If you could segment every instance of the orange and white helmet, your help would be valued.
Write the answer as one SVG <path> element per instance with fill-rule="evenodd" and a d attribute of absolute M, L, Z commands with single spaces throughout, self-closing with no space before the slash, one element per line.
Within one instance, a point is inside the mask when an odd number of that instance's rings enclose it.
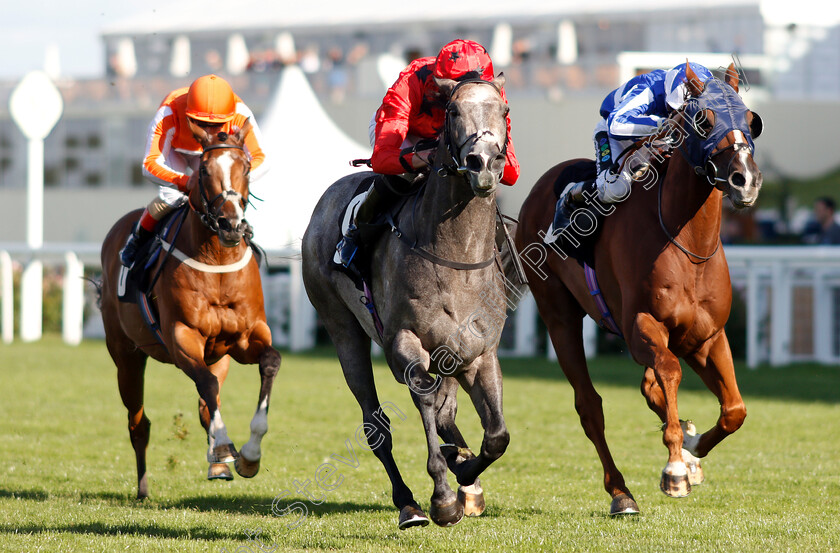
<path fill-rule="evenodd" d="M 441 78 L 457 80 L 470 72 L 476 72 L 481 79 L 489 81 L 495 77 L 491 59 L 484 47 L 476 42 L 470 40 L 456 39 L 444 46 L 436 58 L 433 75 L 437 78 Z"/>
<path fill-rule="evenodd" d="M 236 109 L 236 100 L 232 89 L 227 81 L 217 75 L 211 74 L 196 79 L 189 88 L 186 113 L 190 118 L 211 123 L 216 123 L 220 124 L 229 121 L 234 117 Z"/>

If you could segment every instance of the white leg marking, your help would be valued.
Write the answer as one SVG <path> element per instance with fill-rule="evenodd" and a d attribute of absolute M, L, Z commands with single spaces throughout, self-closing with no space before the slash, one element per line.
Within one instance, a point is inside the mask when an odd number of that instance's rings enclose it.
<path fill-rule="evenodd" d="M 669 462 L 666 466 L 663 472 L 671 476 L 687 476 L 687 468 L 684 461 L 678 462 Z"/>
<path fill-rule="evenodd" d="M 250 424 L 251 435 L 249 441 L 241 447 L 240 454 L 250 461 L 258 461 L 261 457 L 261 441 L 268 429 L 267 415 L 268 401 L 266 397 L 259 405 Z"/>
<path fill-rule="evenodd" d="M 220 411 L 216 410 L 211 416 L 208 434 L 209 440 L 208 451 L 207 456 L 210 463 L 215 462 L 215 456 L 213 453 L 215 446 L 226 444 L 231 444 L 232 440 L 228 437 L 225 424 L 222 419 Z"/>

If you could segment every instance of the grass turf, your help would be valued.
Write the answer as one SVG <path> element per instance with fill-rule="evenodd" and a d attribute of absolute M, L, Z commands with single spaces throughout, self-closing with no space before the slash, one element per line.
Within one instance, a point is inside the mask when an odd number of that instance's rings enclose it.
<path fill-rule="evenodd" d="M 840 551 L 840 368 L 799 365 L 781 369 L 739 370 L 739 382 L 749 410 L 746 425 L 703 460 L 708 480 L 681 501 L 665 497 L 657 487 L 667 456 L 655 419 L 638 391 L 642 370 L 624 357 L 601 357 L 592 363 L 593 378 L 605 404 L 607 435 L 614 456 L 643 512 L 637 517 L 610 519 L 599 460 L 577 421 L 570 387 L 555 363 L 540 359 L 505 360 L 505 413 L 512 439 L 507 453 L 482 476 L 488 507 L 485 514 L 447 529 L 432 527 L 398 531 L 387 478 L 378 460 L 355 441 L 361 417 L 331 349 L 304 355 L 286 354 L 274 390 L 260 475 L 228 482 L 206 481 L 205 438 L 196 414 L 196 393 L 192 382 L 175 368 L 150 361 L 146 374 L 146 407 L 153 426 L 148 455 L 150 499 L 137 503 L 134 458 L 126 430 L 127 419 L 117 391 L 116 372 L 101 341 L 68 348 L 53 336 L 39 343 L 0 345 L 0 437 L 10 453 L 0 471 L 0 537 L 3 551 L 269 551 L 337 550 L 354 551 L 705 551 Z M 419 417 L 404 387 L 397 385 L 382 362 L 376 364 L 380 400 L 394 403 L 406 417 L 391 416 L 395 456 L 406 481 L 427 513 L 432 485 L 425 468 L 426 454 Z M 233 366 L 222 393 L 224 418 L 237 447 L 246 441 L 249 421 L 257 402 L 257 368 Z M 680 413 L 705 431 L 717 417 L 717 402 L 689 370 L 681 386 Z M 459 424 L 475 450 L 482 434 L 475 413 L 462 391 Z M 276 507 L 306 505 L 307 515 L 291 528 L 293 516 L 280 517 L 271 511 L 274 498 L 286 494 Z M 328 481 L 335 487 L 327 492 L 315 486 L 316 470 L 329 460 L 340 469 Z M 354 462 L 341 464 L 333 454 Z"/>

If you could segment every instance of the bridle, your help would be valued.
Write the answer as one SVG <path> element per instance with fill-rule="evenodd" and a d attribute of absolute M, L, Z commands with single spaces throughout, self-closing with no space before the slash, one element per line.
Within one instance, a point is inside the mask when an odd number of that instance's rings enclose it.
<path fill-rule="evenodd" d="M 722 148 L 718 146 L 731 131 L 739 130 L 747 137 L 751 136 L 735 124 L 731 130 L 727 124 L 720 121 L 719 112 L 712 107 L 705 107 L 697 101 L 698 109 L 690 116 L 688 110 L 691 100 L 683 104 L 670 118 L 675 121 L 679 118 L 681 122 L 678 126 L 685 134 L 676 147 L 698 176 L 704 176 L 709 185 L 725 193 L 724 186 L 729 180 L 719 177 L 719 168 L 714 159 L 731 149 L 734 154 L 730 156 L 725 175 L 730 171 L 733 162 L 741 151 L 747 151 L 752 155 L 754 148 L 751 139 L 747 142 L 734 142 Z M 688 256 L 695 258 L 702 263 L 715 256 L 721 245 L 719 236 L 713 253 L 705 257 L 692 252 L 679 243 L 666 227 L 662 214 L 662 193 L 664 186 L 664 179 L 659 183 L 658 198 L 658 217 L 661 228 L 671 243 Z M 705 114 L 705 109 L 710 109 L 715 115 L 715 122 L 711 131 L 707 132 L 701 129 L 699 121 Z M 731 108 L 727 102 L 730 120 L 734 120 Z M 692 141 L 691 147 L 685 146 L 688 140 Z M 700 143 L 699 151 L 696 143 L 699 139 Z M 702 157 L 698 156 L 698 151 L 703 153 Z"/>
<path fill-rule="evenodd" d="M 751 131 L 746 123 L 742 124 L 740 116 L 748 111 L 740 100 L 736 103 L 733 96 L 737 98 L 737 93 L 729 87 L 724 87 L 713 79 L 706 82 L 703 94 L 684 103 L 671 119 L 679 117 L 682 123 L 678 127 L 693 141 L 690 147 L 686 147 L 687 140 L 682 140 L 678 146 L 679 151 L 689 163 L 697 176 L 704 176 L 709 184 L 724 192 L 723 186 L 727 183 L 727 179 L 720 177 L 719 165 L 715 163 L 714 159 L 731 149 L 734 155 L 730 156 L 725 175 L 730 169 L 739 152 L 748 151 L 751 156 L 755 152 L 751 136 Z M 729 133 L 736 130 L 741 131 L 747 142 L 735 142 L 722 148 L 718 146 Z M 707 109 L 715 113 L 715 121 L 711 130 L 707 132 L 700 127 L 705 115 Z M 716 87 L 720 93 L 712 98 L 703 96 L 708 93 L 710 87 Z M 690 109 L 694 110 L 693 114 L 688 113 Z M 753 117 L 759 117 L 754 112 Z"/>
<path fill-rule="evenodd" d="M 437 170 L 439 176 L 444 177 L 448 175 L 460 175 L 466 179 L 469 168 L 461 164 L 460 153 L 464 147 L 471 141 L 476 141 L 487 134 L 494 135 L 489 129 L 483 129 L 470 134 L 459 144 L 455 142 L 451 128 L 455 110 L 452 101 L 456 91 L 463 86 L 469 84 L 479 84 L 488 85 L 498 92 L 498 88 L 492 82 L 481 79 L 466 79 L 457 83 L 449 94 L 449 99 L 446 104 L 443 133 L 443 138 L 449 157 Z M 506 128 L 501 150 L 502 155 L 506 154 L 507 143 Z"/>
<path fill-rule="evenodd" d="M 213 150 L 220 149 L 235 149 L 244 152 L 244 148 L 240 145 L 220 143 L 205 147 L 201 156 L 201 166 L 199 170 L 198 185 L 202 209 L 198 209 L 190 203 L 191 208 L 199 217 L 202 223 L 210 230 L 215 233 L 219 233 L 220 227 L 219 220 L 223 219 L 215 206 L 220 198 L 223 200 L 220 205 L 224 205 L 227 200 L 239 198 L 242 203 L 243 211 L 247 204 L 248 198 L 243 199 L 238 192 L 231 190 L 224 190 L 211 199 L 209 199 L 203 180 L 206 173 L 203 169 L 206 162 L 205 154 Z"/>

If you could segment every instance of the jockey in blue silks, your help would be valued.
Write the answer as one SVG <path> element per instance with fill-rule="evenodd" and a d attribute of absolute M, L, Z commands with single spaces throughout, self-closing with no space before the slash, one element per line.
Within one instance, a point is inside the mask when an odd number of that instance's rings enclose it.
<path fill-rule="evenodd" d="M 599 108 L 602 118 L 596 126 L 593 135 L 597 176 L 595 180 L 570 183 L 564 190 L 558 202 L 553 227 L 555 232 L 561 231 L 569 225 L 573 213 L 596 194 L 600 202 L 609 204 L 624 200 L 629 193 L 632 175 L 639 167 L 618 171 L 620 158 L 624 152 L 641 138 L 654 134 L 667 119 L 671 111 L 681 108 L 688 97 L 686 86 L 686 63 L 669 70 L 657 70 L 636 76 L 607 95 Z M 689 63 L 697 78 L 704 83 L 712 77 L 711 72 L 705 67 L 696 63 Z M 634 162 L 639 162 L 643 165 L 649 161 L 649 150 L 643 147 L 634 157 Z"/>

